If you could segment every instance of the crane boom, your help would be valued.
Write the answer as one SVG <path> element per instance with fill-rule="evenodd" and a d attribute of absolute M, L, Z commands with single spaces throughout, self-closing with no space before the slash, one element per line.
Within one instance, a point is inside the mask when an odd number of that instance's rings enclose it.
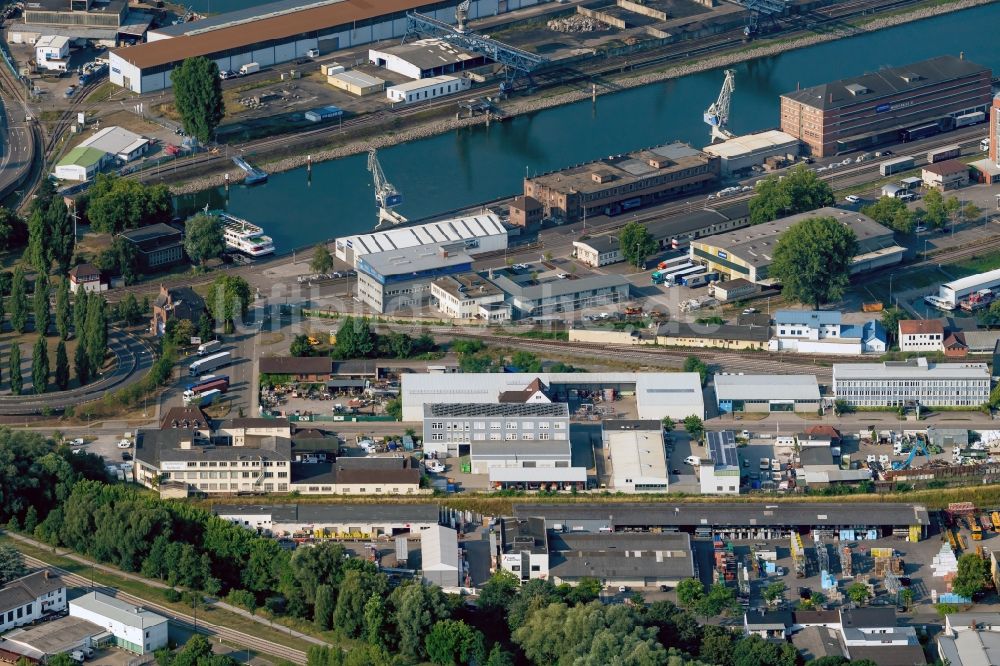
<path fill-rule="evenodd" d="M 367 166 L 367 170 L 372 174 L 376 201 L 379 207 L 377 228 L 386 224 L 393 225 L 405 222 L 406 218 L 391 209 L 402 203 L 403 198 L 401 194 L 386 177 L 377 155 L 377 149 L 369 149 Z"/>
<path fill-rule="evenodd" d="M 732 94 L 735 89 L 735 70 L 725 70 L 725 78 L 717 100 L 704 112 L 704 120 L 711 128 L 710 136 L 713 143 L 717 140 L 724 141 L 734 136 L 728 129 Z"/>
<path fill-rule="evenodd" d="M 456 6 L 456 30 L 460 33 L 465 33 L 466 29 L 466 22 L 468 18 L 468 14 L 471 4 L 471 0 L 463 0 Z"/>

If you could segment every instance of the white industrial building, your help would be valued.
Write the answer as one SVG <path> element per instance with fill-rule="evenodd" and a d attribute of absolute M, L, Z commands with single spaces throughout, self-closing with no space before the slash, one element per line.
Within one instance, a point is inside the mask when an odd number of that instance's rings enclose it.
<path fill-rule="evenodd" d="M 110 82 L 140 94 L 171 87 L 170 72 L 187 58 L 202 56 L 214 61 L 221 71 L 238 71 L 243 64 L 255 63 L 267 67 L 304 57 L 315 48 L 324 54 L 385 40 L 400 40 L 407 32 L 406 11 L 415 11 L 449 24 L 456 22 L 454 4 L 427 4 L 425 0 L 401 0 L 389 6 L 382 6 L 360 0 L 281 0 L 214 16 L 201 20 L 149 30 L 146 44 L 115 49 L 110 55 Z M 469 20 L 493 16 L 533 5 L 537 0 L 472 0 L 468 10 Z"/>
<path fill-rule="evenodd" d="M 774 337 L 769 341 L 769 350 L 774 351 L 788 350 L 800 353 L 816 353 L 836 355 L 861 355 L 867 353 L 885 353 L 887 344 L 887 338 L 884 328 L 879 320 L 873 319 L 861 324 L 844 324 L 840 311 L 809 311 L 788 310 L 775 313 Z"/>
<path fill-rule="evenodd" d="M 442 75 L 394 85 L 386 88 L 386 97 L 394 103 L 414 103 L 428 100 L 468 90 L 471 86 L 471 82 L 469 78 L 447 75 Z"/>
<path fill-rule="evenodd" d="M 493 323 L 499 323 L 509 320 L 511 315 L 511 306 L 503 304 L 506 297 L 505 293 L 479 274 L 473 274 L 445 276 L 434 281 L 431 285 L 432 302 L 443 315 L 453 319 L 476 319 Z"/>
<path fill-rule="evenodd" d="M 472 255 L 506 249 L 508 244 L 508 232 L 500 218 L 492 212 L 479 215 L 449 219 L 420 225 L 396 227 L 388 230 L 337 238 L 335 242 L 335 253 L 338 258 L 354 266 L 360 258 L 366 255 L 397 250 L 405 250 L 426 245 L 439 245 L 445 243 L 463 243 L 468 254 Z"/>
<path fill-rule="evenodd" d="M 715 374 L 713 380 L 719 413 L 766 412 L 805 412 L 815 414 L 821 405 L 819 386 L 815 375 L 771 375 Z"/>
<path fill-rule="evenodd" d="M 778 130 L 769 130 L 753 134 L 735 137 L 722 142 L 706 146 L 703 152 L 720 157 L 723 175 L 749 171 L 754 166 L 762 165 L 769 157 L 783 157 L 793 160 L 799 155 L 799 141 L 796 137 Z"/>
<path fill-rule="evenodd" d="M 942 284 L 939 289 L 939 298 L 953 306 L 957 306 L 960 301 L 974 292 L 985 289 L 992 289 L 1000 285 L 1000 268 L 995 270 L 958 279 Z"/>
<path fill-rule="evenodd" d="M 889 407 L 912 406 L 977 408 L 989 402 L 991 375 L 986 363 L 933 363 L 922 357 L 905 361 L 889 361 L 882 363 L 833 364 L 833 383 L 836 398 L 858 407 Z"/>
<path fill-rule="evenodd" d="M 368 58 L 370 63 L 416 80 L 435 77 L 482 65 L 487 61 L 484 56 L 466 51 L 457 47 L 445 40 L 437 38 L 425 38 L 399 45 L 369 50 Z"/>
<path fill-rule="evenodd" d="M 461 564 L 462 560 L 456 530 L 440 525 L 435 525 L 421 533 L 421 571 L 422 579 L 425 583 L 436 585 L 446 590 L 456 589 L 461 583 Z"/>
<path fill-rule="evenodd" d="M 42 37 L 35 42 L 35 58 L 37 67 L 44 70 L 65 72 L 68 68 L 69 48 L 70 37 L 59 35 L 47 35 Z"/>
<path fill-rule="evenodd" d="M 0 632 L 5 632 L 13 628 L 33 623 L 45 615 L 65 610 L 67 602 L 66 587 L 61 577 L 51 573 L 46 569 L 12 580 L 0 589 Z"/>
<path fill-rule="evenodd" d="M 117 126 L 108 126 L 81 142 L 81 146 L 97 149 L 115 158 L 124 163 L 131 161 L 139 157 L 147 151 L 149 146 L 149 140 L 138 134 Z"/>
<path fill-rule="evenodd" d="M 290 536 L 294 534 L 313 533 L 332 535 L 362 534 L 374 537 L 395 535 L 426 530 L 439 523 L 439 510 L 436 504 L 304 504 L 252 505 L 224 504 L 214 505 L 212 510 L 219 518 L 267 536 Z"/>
<path fill-rule="evenodd" d="M 547 580 L 549 573 L 548 535 L 545 518 L 528 517 L 522 519 L 502 518 L 500 522 L 498 551 L 500 568 L 513 573 L 521 582 L 537 579 Z"/>
<path fill-rule="evenodd" d="M 69 615 L 85 620 L 103 628 L 114 637 L 114 644 L 119 648 L 141 655 L 148 654 L 167 646 L 168 640 L 168 622 L 167 618 L 140 607 L 99 592 L 90 592 L 69 602 Z"/>
<path fill-rule="evenodd" d="M 536 378 L 547 386 L 551 400 L 564 401 L 581 393 L 609 392 L 615 395 L 630 395 L 635 397 L 638 419 L 643 420 L 660 420 L 667 416 L 679 421 L 693 414 L 704 418 L 704 403 L 699 373 L 605 372 L 601 373 L 473 373 L 439 374 L 410 373 L 401 375 L 401 397 L 403 405 L 403 421 L 418 422 L 424 419 L 424 404 L 443 403 L 497 403 L 499 394 L 509 391 L 522 391 Z"/>
<path fill-rule="evenodd" d="M 613 489 L 618 492 L 633 493 L 666 493 L 669 487 L 669 471 L 661 421 L 605 421 L 602 425 L 603 446 L 607 454 Z"/>
<path fill-rule="evenodd" d="M 502 449 L 504 445 L 515 448 L 520 444 L 547 442 L 562 442 L 566 450 L 564 456 L 569 456 L 569 433 L 570 417 L 568 405 L 563 402 L 531 402 L 527 401 L 509 402 L 501 401 L 502 395 L 493 402 L 431 403 L 423 405 L 423 440 L 425 453 L 447 456 L 467 456 L 471 445 L 475 459 L 475 444 L 493 442 Z M 486 473 L 486 468 L 476 472 L 474 460 L 474 473 Z M 517 391 L 523 396 L 529 391 Z"/>
<path fill-rule="evenodd" d="M 740 491 L 740 464 L 734 432 L 730 431 L 706 432 L 707 446 L 711 460 L 703 460 L 699 468 L 699 481 L 702 494 L 711 495 L 738 495 Z"/>

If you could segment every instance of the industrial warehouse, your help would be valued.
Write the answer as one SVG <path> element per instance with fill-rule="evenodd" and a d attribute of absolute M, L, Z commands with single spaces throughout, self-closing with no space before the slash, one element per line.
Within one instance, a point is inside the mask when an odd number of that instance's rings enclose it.
<path fill-rule="evenodd" d="M 170 72 L 186 58 L 204 56 L 216 62 L 221 71 L 234 71 L 253 62 L 265 67 L 295 60 L 315 50 L 324 53 L 380 41 L 402 39 L 407 33 L 407 12 L 414 11 L 446 24 L 455 23 L 455 8 L 452 2 L 427 3 L 423 0 L 392 0 L 376 7 L 361 0 L 326 1 L 284 0 L 150 32 L 148 43 L 117 49 L 110 53 L 110 81 L 138 94 L 171 87 Z M 467 13 L 470 19 L 495 15 L 535 4 L 534 0 L 472 0 Z"/>
<path fill-rule="evenodd" d="M 660 503 L 602 504 L 514 504 L 514 516 L 519 519 L 544 518 L 546 528 L 559 532 L 617 532 L 682 531 L 701 537 L 721 536 L 736 539 L 783 538 L 794 532 L 834 536 L 849 540 L 870 540 L 888 536 L 903 536 L 914 542 L 927 537 L 930 521 L 928 510 L 922 506 L 910 504 L 742 504 L 706 503 L 684 504 Z"/>
<path fill-rule="evenodd" d="M 719 272 L 730 279 L 743 278 L 755 283 L 770 283 L 768 269 L 772 262 L 775 248 L 781 235 L 796 223 L 809 218 L 820 217 L 831 217 L 848 226 L 854 231 L 858 244 L 858 253 L 854 258 L 850 273 L 855 274 L 897 264 L 902 261 L 906 249 L 896 243 L 892 231 L 863 214 L 830 207 L 825 207 L 813 211 L 799 214 L 691 242 L 692 259 L 706 263 L 709 272 Z"/>
<path fill-rule="evenodd" d="M 815 156 L 826 156 L 873 147 L 881 144 L 920 139 L 967 124 L 966 115 L 988 112 L 992 98 L 990 69 L 954 56 L 941 56 L 927 60 L 789 92 L 781 96 L 781 130 L 801 140 Z"/>

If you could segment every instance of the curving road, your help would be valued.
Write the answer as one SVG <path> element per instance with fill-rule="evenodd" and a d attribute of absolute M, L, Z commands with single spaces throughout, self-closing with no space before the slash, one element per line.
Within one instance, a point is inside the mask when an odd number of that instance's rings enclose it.
<path fill-rule="evenodd" d="M 36 152 L 36 135 L 30 124 L 26 122 L 23 108 L 4 90 L 0 97 L 0 199 L 4 198 L 23 183 L 25 177 L 31 172 Z"/>
<path fill-rule="evenodd" d="M 142 379 L 156 358 L 152 349 L 140 336 L 118 329 L 111 329 L 108 339 L 109 352 L 115 357 L 114 366 L 99 379 L 85 386 L 65 391 L 42 394 L 6 395 L 0 396 L 0 415 L 30 415 L 41 414 L 46 411 L 60 411 L 70 406 L 78 406 L 99 399 L 109 391 L 127 386 Z M 30 391 L 31 355 L 27 353 L 22 362 L 22 374 L 26 379 L 25 391 Z"/>

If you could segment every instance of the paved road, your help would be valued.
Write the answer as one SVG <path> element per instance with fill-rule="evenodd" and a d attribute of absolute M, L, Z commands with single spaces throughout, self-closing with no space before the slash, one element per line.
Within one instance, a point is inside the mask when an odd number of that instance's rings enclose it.
<path fill-rule="evenodd" d="M 19 185 L 23 177 L 31 168 L 35 153 L 35 134 L 25 120 L 23 109 L 7 95 L 5 94 L 0 97 L 0 198 L 5 197 Z"/>
<path fill-rule="evenodd" d="M 45 410 L 58 411 L 70 406 L 77 406 L 99 399 L 109 391 L 119 389 L 142 379 L 154 361 L 154 354 L 147 342 L 137 335 L 118 329 L 111 329 L 108 340 L 109 351 L 115 358 L 114 368 L 95 382 L 76 389 L 39 395 L 30 394 L 31 355 L 22 353 L 22 374 L 26 379 L 25 394 L 20 396 L 8 395 L 0 396 L 0 415 L 29 415 L 40 414 Z"/>

